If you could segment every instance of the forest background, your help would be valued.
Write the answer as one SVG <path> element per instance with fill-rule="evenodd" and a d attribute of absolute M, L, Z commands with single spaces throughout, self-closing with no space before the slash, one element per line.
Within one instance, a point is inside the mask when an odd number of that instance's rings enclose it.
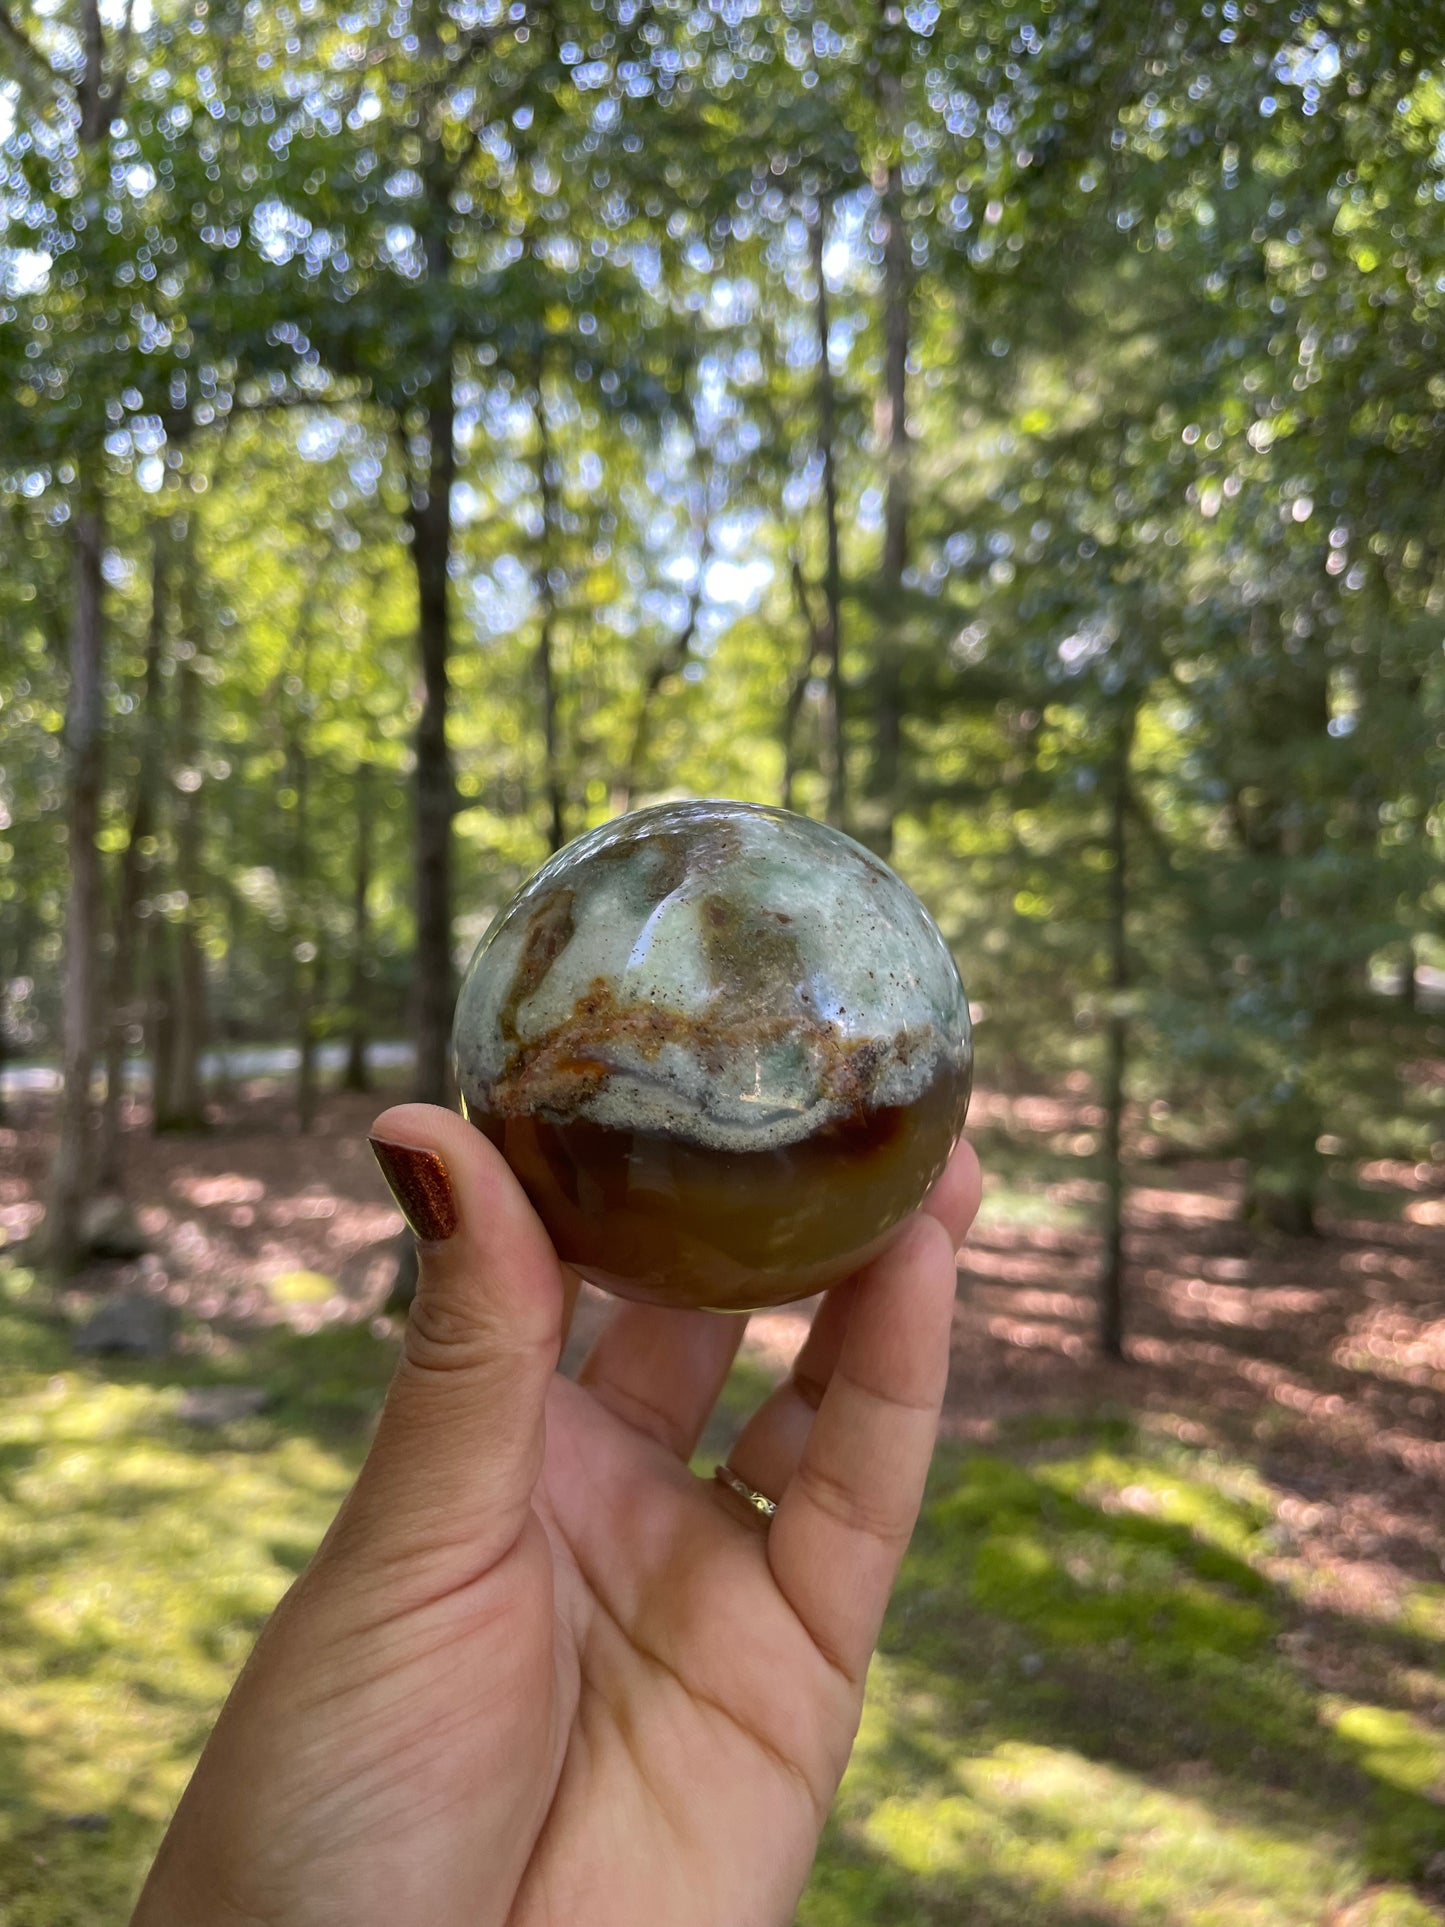
<path fill-rule="evenodd" d="M 316 1418 L 280 1331 L 344 1347 L 329 1385 L 356 1425 L 373 1404 L 397 1249 L 380 1191 L 342 1165 L 375 1084 L 442 1099 L 457 972 L 493 913 L 552 848 L 616 811 L 680 793 L 776 801 L 840 824 L 894 862 L 940 917 L 973 997 L 999 1250 L 959 1317 L 1006 1379 L 1023 1351 L 1058 1366 L 980 1423 L 1036 1485 L 1046 1409 L 1070 1409 L 1112 1560 L 1116 1491 L 1201 1492 L 1153 1549 L 1166 1620 L 1191 1586 L 1268 1583 L 1290 1639 L 1280 1506 L 1316 1507 L 1321 1570 L 1390 1564 L 1380 1679 L 1309 1686 L 1322 1762 L 1364 1706 L 1355 1763 L 1409 1806 L 1321 1863 L 1298 1917 L 1439 1918 L 1441 1835 L 1445 1270 L 1445 15 L 1385 0 L 759 4 L 757 0 L 0 0 L 0 1095 L 0 1264 L 11 1304 L 16 1425 L 14 1600 L 51 1639 L 65 1572 L 103 1543 L 105 1455 L 92 1466 L 93 1540 L 51 1543 L 65 1426 L 117 1407 L 142 1431 L 181 1400 L 260 1376 L 269 1405 L 214 1421 L 271 1465 Z M 51 1658 L 21 1641 L 13 1799 L 17 1922 L 50 1921 L 36 1858 L 80 1882 L 130 1879 L 196 1735 L 160 1724 L 130 1807 L 106 1780 L 100 1827 L 68 1826 L 87 1769 Z M 890 1879 L 948 1919 L 962 1880 L 933 1807 L 916 1867 L 878 1813 L 928 1778 L 915 1759 L 824 1861 L 810 1919 L 891 1919 Z M 1212 1919 L 1204 1902 L 1130 1872 L 1052 1875 L 968 1834 L 971 1878 L 1009 1866 L 988 1918 L 1050 1918 Z M 73 1366 L 70 1333 L 119 1304 L 180 1311 L 159 1363 Z M 254 1607 L 184 1595 L 176 1639 L 222 1652 L 191 1694 L 203 1717 Z M 1299 1491 L 1259 1457 L 1283 1409 L 1325 1430 Z M 1346 1529 L 1336 1400 L 1361 1454 L 1354 1490 L 1396 1510 Z M 985 1609 L 1047 1647 L 1021 1572 Z M 1242 1478 L 1260 1518 L 1226 1531 L 1210 1508 Z M 1346 1773 L 1338 1806 L 1289 1823 L 1318 1842 L 1358 1803 Z M 108 1633 L 90 1656 L 121 1697 L 138 1689 Z M 169 1478 L 221 1474 L 178 1433 Z M 1190 1564 L 1212 1532 L 1239 1566 L 1232 1578 Z M 1180 1751 L 1130 1760 L 1153 1798 Z M 122 1592 L 150 1553 L 106 1540 Z M 952 1505 L 982 1462 L 964 1455 L 940 1473 Z M 1250 1748 L 1194 1737 L 1213 1774 Z M 1245 1853 L 1218 1903 L 1247 1916 Z M 962 1691 L 956 1652 L 930 1690 Z"/>

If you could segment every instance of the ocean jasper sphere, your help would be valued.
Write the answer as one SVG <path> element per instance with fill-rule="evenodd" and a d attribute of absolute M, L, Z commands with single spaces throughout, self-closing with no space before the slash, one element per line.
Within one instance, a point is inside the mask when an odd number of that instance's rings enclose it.
<path fill-rule="evenodd" d="M 467 1117 L 504 1153 L 565 1261 L 609 1292 L 668 1305 L 746 1310 L 797 1299 L 839 1282 L 880 1249 L 937 1179 L 963 1126 L 972 1076 L 968 1002 L 946 943 L 919 898 L 882 862 L 843 834 L 788 811 L 703 800 L 636 811 L 579 837 L 544 865 L 496 918 L 473 959 L 459 998 L 453 1040 L 455 1073 Z"/>

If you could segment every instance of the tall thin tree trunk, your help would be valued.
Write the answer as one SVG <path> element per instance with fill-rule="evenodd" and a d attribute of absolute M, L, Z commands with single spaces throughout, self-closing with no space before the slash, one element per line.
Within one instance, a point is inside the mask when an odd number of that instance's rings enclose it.
<path fill-rule="evenodd" d="M 797 741 L 798 727 L 810 677 L 812 658 L 810 651 L 807 663 L 789 682 L 781 722 L 783 761 L 779 795 L 780 807 L 789 810 L 795 809 L 795 793 L 798 770 L 798 752 Z"/>
<path fill-rule="evenodd" d="M 128 836 L 119 865 L 107 1041 L 105 1094 L 101 1113 L 98 1182 L 102 1191 L 119 1188 L 124 1068 L 130 1036 L 141 1014 L 136 1001 L 138 929 L 142 883 L 147 859 L 142 846 L 152 836 L 156 821 L 156 794 L 160 771 L 162 668 L 166 623 L 169 526 L 158 518 L 152 529 L 152 578 L 138 742 L 138 763 Z"/>
<path fill-rule="evenodd" d="M 104 74 L 104 27 L 99 0 L 81 0 L 82 30 L 81 35 L 85 66 L 79 92 L 80 123 L 79 132 L 81 143 L 88 148 L 98 147 L 105 133 L 108 119 L 107 108 L 109 97 Z"/>
<path fill-rule="evenodd" d="M 84 1255 L 84 1213 L 94 1190 L 97 1145 L 91 1088 L 102 894 L 97 838 L 103 770 L 102 727 L 104 513 L 100 487 L 94 474 L 83 474 L 73 520 L 75 599 L 71 630 L 66 732 L 69 772 L 68 856 L 70 876 L 62 999 L 62 1092 L 57 1146 L 51 1171 L 44 1247 L 50 1264 L 61 1273 L 74 1269 Z"/>
<path fill-rule="evenodd" d="M 419 1100 L 446 1104 L 450 1094 L 448 1055 L 453 990 L 452 937 L 452 832 L 455 786 L 447 729 L 450 689 L 449 673 L 451 504 L 455 474 L 453 377 L 449 350 L 428 396 L 426 431 L 428 465 L 425 487 L 411 509 L 412 551 L 419 596 L 418 647 L 423 699 L 415 737 L 415 889 L 416 943 L 414 973 L 413 1029 L 416 1053 L 414 1088 Z"/>
<path fill-rule="evenodd" d="M 370 957 L 369 897 L 372 867 L 372 834 L 373 828 L 372 765 L 364 760 L 358 764 L 354 779 L 356 830 L 353 882 L 352 929 L 349 987 L 349 1021 L 348 1054 L 343 1077 L 343 1089 L 357 1093 L 370 1091 L 371 1082 L 367 1058 L 369 1006 L 367 969 Z"/>
<path fill-rule="evenodd" d="M 204 890 L 202 847 L 201 680 L 197 666 L 200 628 L 194 565 L 189 548 L 181 561 L 182 620 L 185 631 L 176 651 L 176 693 L 171 804 L 173 810 L 176 888 L 183 901 L 180 916 L 170 925 L 170 976 L 167 990 L 171 1033 L 167 1080 L 156 1087 L 155 1130 L 167 1132 L 199 1131 L 207 1126 L 201 1062 L 206 1029 L 204 957 L 199 932 Z M 193 518 L 186 533 L 194 537 Z"/>
<path fill-rule="evenodd" d="M 211 1029 L 214 1069 L 211 1087 L 212 1102 L 228 1106 L 234 1098 L 234 1082 L 231 1065 L 231 1047 L 235 1014 L 237 1006 L 235 964 L 239 946 L 239 899 L 223 872 L 213 879 L 211 887 L 219 903 L 225 936 L 225 946 L 213 1008 Z"/>
<path fill-rule="evenodd" d="M 1129 775 L 1136 711 L 1131 700 L 1117 722 L 1113 759 L 1109 835 L 1110 868 L 1108 906 L 1110 1004 L 1106 1030 L 1106 1056 L 1103 1081 L 1105 1209 L 1104 1234 L 1105 1252 L 1099 1287 L 1099 1343 L 1105 1356 L 1121 1361 L 1125 1355 L 1126 1262 L 1124 1232 L 1125 1183 L 1122 1156 L 1122 1141 L 1129 1045 L 1129 1021 L 1126 1001 L 1131 982 L 1127 932 L 1129 900 L 1127 825 Z"/>
<path fill-rule="evenodd" d="M 145 922 L 145 965 L 148 987 L 146 1029 L 151 1062 L 152 1128 L 157 1133 L 163 1128 L 161 1121 L 172 1085 L 175 1050 L 175 1027 L 171 987 L 175 973 L 172 926 L 164 916 L 153 913 Z"/>
<path fill-rule="evenodd" d="M 1345 990 L 1348 968 L 1341 958 L 1321 955 L 1310 937 L 1298 888 L 1300 872 L 1322 846 L 1324 827 L 1318 808 L 1293 792 L 1290 783 L 1268 784 L 1251 773 L 1248 800 L 1242 787 L 1235 792 L 1234 813 L 1244 848 L 1274 879 L 1277 928 L 1266 963 L 1274 991 L 1294 1019 L 1290 1065 L 1245 1138 L 1248 1161 L 1242 1203 L 1245 1219 L 1263 1229 L 1299 1237 L 1318 1235 L 1316 1213 L 1326 1164 L 1318 1142 L 1326 1127 L 1320 1097 L 1305 1074 L 1330 1011 Z M 1330 713 L 1328 663 L 1314 644 L 1253 694 L 1246 752 L 1253 766 L 1289 770 L 1292 758 L 1326 740 Z M 1251 612 L 1251 640 L 1267 648 L 1277 609 L 1260 601 Z"/>
<path fill-rule="evenodd" d="M 809 237 L 815 284 L 814 315 L 817 356 L 816 400 L 818 444 L 822 462 L 826 553 L 824 587 L 826 614 L 822 643 L 825 668 L 823 733 L 827 780 L 827 821 L 840 828 L 846 816 L 845 720 L 841 664 L 842 640 L 840 539 L 836 463 L 836 400 L 829 356 L 830 324 L 824 261 L 828 204 L 820 197 Z"/>
<path fill-rule="evenodd" d="M 412 1008 L 414 1051 L 413 1094 L 420 1101 L 447 1105 L 453 1096 L 449 1049 L 454 989 L 452 946 L 453 831 L 457 791 L 448 738 L 452 497 L 456 468 L 455 429 L 454 338 L 442 318 L 429 382 L 423 396 L 426 473 L 414 486 L 409 518 L 418 591 L 417 645 L 423 699 L 415 736 L 414 820 L 415 920 Z M 451 271 L 451 163 L 434 143 L 424 156 L 428 188 L 423 239 L 428 279 L 437 292 L 443 318 L 449 310 Z M 401 1308 L 410 1303 L 417 1277 L 415 1242 L 405 1229 L 396 1240 L 396 1269 L 388 1307 Z"/>
<path fill-rule="evenodd" d="M 316 1058 L 316 1014 L 319 991 L 319 955 L 308 955 L 298 966 L 297 1016 L 298 1064 L 296 1094 L 298 1132 L 309 1136 L 314 1129 L 318 1104 L 318 1068 Z"/>
<path fill-rule="evenodd" d="M 902 167 L 895 154 L 878 184 L 884 220 L 883 282 L 884 385 L 877 412 L 877 428 L 885 465 L 884 537 L 880 576 L 881 606 L 874 688 L 872 768 L 870 772 L 870 842 L 886 858 L 891 857 L 901 769 L 902 675 L 900 637 L 904 576 L 908 560 L 911 489 L 911 451 L 907 421 L 907 370 L 910 336 L 911 263 L 903 203 Z M 902 140 L 901 88 L 896 74 L 885 63 L 879 81 L 880 108 L 891 139 Z"/>
<path fill-rule="evenodd" d="M 1404 1009 L 1413 1012 L 1419 1008 L 1418 987 L 1416 973 L 1417 963 L 1415 938 L 1411 936 L 1406 938 L 1401 950 L 1401 993 Z"/>
<path fill-rule="evenodd" d="M 317 1100 L 315 1044 L 318 948 L 314 926 L 310 831 L 310 766 L 300 718 L 296 716 L 289 734 L 288 755 L 295 801 L 293 819 L 292 874 L 294 991 L 298 1049 L 296 1097 L 298 1130 L 305 1136 L 314 1128 Z"/>
<path fill-rule="evenodd" d="M 792 810 L 799 764 L 798 731 L 820 644 L 820 634 L 812 609 L 809 589 L 804 574 L 800 555 L 795 551 L 789 562 L 794 597 L 803 626 L 804 646 L 796 671 L 789 681 L 781 721 L 783 764 L 780 788 L 780 806 Z"/>
<path fill-rule="evenodd" d="M 94 1055 L 102 893 L 98 836 L 103 769 L 103 702 L 105 619 L 102 566 L 105 536 L 103 461 L 98 448 L 90 447 L 79 456 L 73 523 L 75 570 L 66 721 L 69 787 L 68 850 L 70 885 L 66 916 L 61 1045 L 63 1088 L 42 1243 L 49 1263 L 61 1273 L 75 1268 L 84 1255 L 86 1207 L 93 1196 L 97 1169 L 96 1116 L 90 1087 Z M 84 205 L 91 232 L 100 226 L 100 201 L 94 185 L 105 163 L 104 146 L 111 117 L 120 109 L 125 79 L 123 71 L 109 87 L 105 71 L 105 35 L 99 0 L 81 0 L 81 49 L 84 63 L 76 86 L 80 170 L 86 186 Z"/>
<path fill-rule="evenodd" d="M 704 580 L 711 557 L 711 531 L 704 500 L 696 583 L 689 599 L 686 620 L 653 663 L 644 682 L 634 720 L 634 725 L 621 779 L 613 785 L 610 802 L 614 815 L 629 811 L 646 772 L 654 708 L 661 691 L 668 682 L 685 671 L 696 639 L 703 602 Z"/>
<path fill-rule="evenodd" d="M 566 842 L 565 797 L 560 764 L 560 744 L 554 650 L 557 601 L 553 577 L 552 534 L 557 524 L 557 477 L 552 453 L 544 393 L 545 366 L 540 355 L 537 361 L 535 415 L 538 437 L 537 473 L 542 522 L 535 579 L 540 610 L 537 662 L 541 698 L 545 768 L 544 781 L 548 815 L 548 847 L 555 852 Z"/>

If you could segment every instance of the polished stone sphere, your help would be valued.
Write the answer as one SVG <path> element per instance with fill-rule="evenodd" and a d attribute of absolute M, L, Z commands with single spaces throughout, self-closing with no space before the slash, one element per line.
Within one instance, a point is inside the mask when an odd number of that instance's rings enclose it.
<path fill-rule="evenodd" d="M 937 1178 L 963 1126 L 972 1076 L 968 1006 L 954 961 L 937 927 L 914 893 L 877 858 L 842 833 L 790 812 L 725 801 L 699 801 L 639 810 L 583 835 L 549 860 L 501 912 L 479 945 L 459 997 L 453 1039 L 455 1074 L 467 1116 L 503 1151 L 565 1261 L 609 1292 L 664 1304 L 742 1310 L 790 1301 L 839 1282 L 880 1249 Z"/>

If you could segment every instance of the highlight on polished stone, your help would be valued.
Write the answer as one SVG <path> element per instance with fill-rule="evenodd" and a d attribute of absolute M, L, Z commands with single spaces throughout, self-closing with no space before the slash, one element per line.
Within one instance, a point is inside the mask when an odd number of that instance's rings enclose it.
<path fill-rule="evenodd" d="M 595 1283 L 619 1295 L 667 1304 L 745 1310 L 801 1298 L 840 1281 L 882 1248 L 939 1176 L 965 1121 L 972 1060 L 967 1000 L 948 946 L 920 900 L 883 862 L 842 833 L 790 812 L 719 800 L 642 809 L 583 835 L 547 861 L 495 920 L 473 958 L 457 1004 L 453 1064 L 466 1115 L 503 1151 L 564 1259 Z"/>

